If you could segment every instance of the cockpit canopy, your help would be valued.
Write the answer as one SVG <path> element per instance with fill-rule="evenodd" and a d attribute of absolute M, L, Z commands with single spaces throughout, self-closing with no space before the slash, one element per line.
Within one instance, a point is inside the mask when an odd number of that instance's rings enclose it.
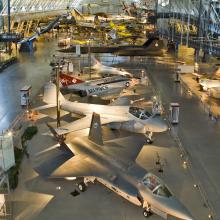
<path fill-rule="evenodd" d="M 166 186 L 161 179 L 160 179 L 156 176 L 150 173 L 148 173 L 143 179 L 143 183 L 148 189 L 152 191 L 153 194 L 164 197 L 171 197 L 172 195 L 168 188 Z"/>
<path fill-rule="evenodd" d="M 145 120 L 149 118 L 150 116 L 151 118 L 151 114 L 142 108 L 134 107 L 130 107 L 129 109 L 129 113 L 130 113 L 137 118 L 142 119 L 140 120 Z"/>

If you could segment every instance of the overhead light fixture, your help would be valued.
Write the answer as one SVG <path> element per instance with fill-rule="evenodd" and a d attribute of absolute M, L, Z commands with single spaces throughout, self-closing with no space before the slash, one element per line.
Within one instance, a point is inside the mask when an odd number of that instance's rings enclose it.
<path fill-rule="evenodd" d="M 13 135 L 12 131 L 8 131 L 7 135 L 10 137 Z"/>
<path fill-rule="evenodd" d="M 169 0 L 158 0 L 158 4 L 162 6 L 163 7 L 167 6 L 168 4 L 169 6 Z"/>

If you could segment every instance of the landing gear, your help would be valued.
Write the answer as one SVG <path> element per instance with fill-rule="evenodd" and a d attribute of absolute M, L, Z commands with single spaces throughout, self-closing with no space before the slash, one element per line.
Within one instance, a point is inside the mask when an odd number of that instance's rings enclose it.
<path fill-rule="evenodd" d="M 84 182 L 80 182 L 79 184 L 78 182 L 78 188 L 81 192 L 85 192 L 87 188 L 86 184 Z"/>
<path fill-rule="evenodd" d="M 126 82 L 126 87 L 129 87 L 130 85 L 130 83 L 128 82 Z"/>
<path fill-rule="evenodd" d="M 148 144 L 152 144 L 152 140 L 149 138 L 147 138 L 146 141 Z"/>
<path fill-rule="evenodd" d="M 151 212 L 146 209 L 146 210 L 143 211 L 143 214 L 145 218 L 147 218 L 151 216 L 152 214 L 152 212 Z"/>
<path fill-rule="evenodd" d="M 145 137 L 146 135 L 146 140 L 147 144 L 152 144 L 153 142 L 152 137 L 153 133 L 151 131 L 148 136 L 146 133 Z"/>

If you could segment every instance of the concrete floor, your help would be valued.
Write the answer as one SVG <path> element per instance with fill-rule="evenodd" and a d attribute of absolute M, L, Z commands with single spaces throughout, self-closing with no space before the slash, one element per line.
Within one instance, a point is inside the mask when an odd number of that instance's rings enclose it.
<path fill-rule="evenodd" d="M 181 145 L 186 149 L 189 158 L 192 165 L 192 170 L 196 180 L 201 186 L 205 195 L 215 220 L 220 218 L 220 192 L 219 188 L 220 180 L 220 174 L 218 170 L 219 164 L 219 156 L 220 152 L 219 145 L 219 137 L 220 129 L 219 124 L 209 119 L 208 115 L 198 98 L 189 94 L 185 87 L 180 84 L 174 83 L 173 76 L 173 68 L 171 67 L 161 65 L 147 66 L 150 74 L 150 78 L 162 99 L 166 112 L 169 112 L 169 104 L 172 102 L 177 102 L 181 105 L 180 112 L 180 122 L 178 126 L 174 128 Z"/>
<path fill-rule="evenodd" d="M 48 63 L 51 61 L 52 55 L 55 51 L 56 47 L 56 42 L 52 41 L 50 42 L 37 42 L 37 51 L 32 54 L 27 53 L 19 54 L 18 59 L 18 63 L 16 63 L 4 70 L 0 75 L 0 128 L 0 132 L 8 128 L 10 124 L 21 111 L 20 102 L 20 90 L 23 86 L 28 85 L 32 85 L 32 96 L 35 97 L 41 88 L 43 83 L 49 79 L 51 68 Z"/>

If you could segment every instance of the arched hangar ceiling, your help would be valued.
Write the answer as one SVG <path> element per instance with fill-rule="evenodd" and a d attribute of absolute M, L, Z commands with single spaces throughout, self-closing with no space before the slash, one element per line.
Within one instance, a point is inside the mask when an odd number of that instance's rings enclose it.
<path fill-rule="evenodd" d="M 24 13 L 30 13 L 59 10 L 64 10 L 68 8 L 75 8 L 82 9 L 82 6 L 90 4 L 91 5 L 97 5 L 104 6 L 104 7 L 109 5 L 114 6 L 118 6 L 122 5 L 122 2 L 126 2 L 124 3 L 129 4 L 132 2 L 135 2 L 139 4 L 143 3 L 150 4 L 156 4 L 152 2 L 156 2 L 153 0 L 10 0 L 11 10 L 11 14 Z M 7 4 L 8 0 L 0 0 L 0 3 L 2 3 L 2 10 L 1 14 L 7 14 Z"/>

